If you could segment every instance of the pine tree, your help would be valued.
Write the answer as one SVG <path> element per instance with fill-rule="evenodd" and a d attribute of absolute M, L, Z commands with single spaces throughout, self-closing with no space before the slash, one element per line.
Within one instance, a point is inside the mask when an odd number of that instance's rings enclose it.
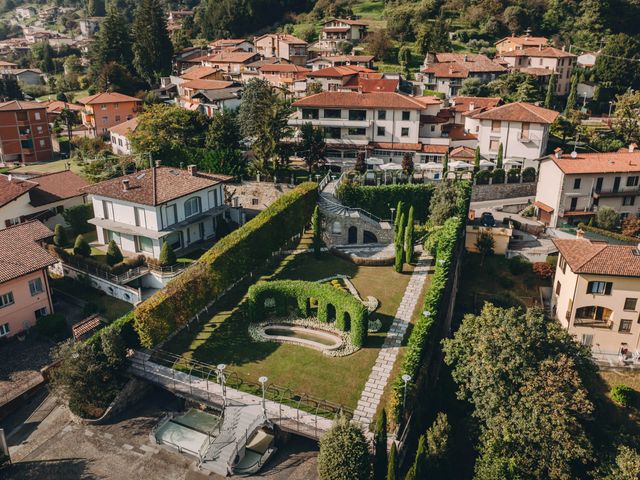
<path fill-rule="evenodd" d="M 421 435 L 419 439 L 418 445 L 414 461 L 410 471 L 414 475 L 410 478 L 417 480 L 426 478 L 426 439 L 424 435 Z M 406 477 L 409 478 L 409 475 Z"/>
<path fill-rule="evenodd" d="M 136 10 L 132 26 L 133 46 L 133 64 L 139 75 L 151 85 L 157 83 L 160 77 L 170 74 L 172 66 L 173 47 L 168 34 L 166 17 L 162 2 L 158 0 L 141 0 Z"/>
<path fill-rule="evenodd" d="M 53 241 L 56 246 L 61 247 L 65 247 L 68 243 L 68 238 L 65 230 L 62 225 L 56 224 L 54 230 L 54 234 Z"/>
<path fill-rule="evenodd" d="M 578 79 L 577 75 L 573 75 L 569 95 L 567 99 L 566 111 L 575 110 L 577 103 L 577 87 Z"/>
<path fill-rule="evenodd" d="M 501 142 L 499 145 L 496 161 L 496 169 L 502 169 L 503 167 L 503 145 Z"/>
<path fill-rule="evenodd" d="M 177 259 L 171 243 L 165 241 L 162 246 L 159 259 L 161 266 L 170 266 L 174 265 L 177 261 Z"/>
<path fill-rule="evenodd" d="M 89 257 L 91 254 L 91 248 L 89 244 L 83 236 L 84 235 L 78 235 L 76 238 L 73 249 L 74 254 L 80 256 Z"/>
<path fill-rule="evenodd" d="M 544 105 L 544 107 L 550 109 L 553 107 L 555 90 L 556 86 L 556 79 L 555 74 L 552 73 L 550 77 L 549 83 L 547 89 Z"/>
<path fill-rule="evenodd" d="M 87 15 L 90 17 L 101 17 L 105 15 L 105 0 L 88 0 L 87 5 Z"/>
<path fill-rule="evenodd" d="M 404 226 L 405 218 L 404 214 L 401 214 L 398 224 L 396 236 L 395 241 L 395 269 L 398 273 L 402 272 L 404 261 L 404 251 L 403 247 L 405 234 L 405 228 Z"/>
<path fill-rule="evenodd" d="M 387 419 L 386 410 L 383 409 L 377 419 L 374 441 L 375 447 L 373 471 L 374 469 L 374 480 L 386 480 L 388 466 L 387 449 Z"/>
<path fill-rule="evenodd" d="M 475 150 L 474 159 L 474 172 L 477 173 L 480 169 L 480 163 L 481 157 L 480 152 L 480 148 L 478 145 Z"/>
<path fill-rule="evenodd" d="M 389 453 L 388 462 L 388 466 L 386 480 L 396 480 L 396 463 L 397 451 L 395 442 L 393 442 Z"/>
<path fill-rule="evenodd" d="M 407 224 L 405 228 L 405 236 L 404 240 L 405 244 L 405 261 L 408 265 L 412 261 L 414 252 L 413 238 L 414 230 L 414 208 L 415 207 L 411 206 L 408 215 L 407 220 Z"/>
<path fill-rule="evenodd" d="M 113 6 L 109 6 L 106 17 L 100 26 L 100 29 L 94 38 L 90 46 L 89 58 L 91 59 L 89 70 L 92 77 L 96 78 L 106 64 L 114 62 L 128 69 L 131 69 L 133 56 L 132 49 L 132 41 L 127 22 L 122 14 Z"/>
<path fill-rule="evenodd" d="M 114 240 L 111 240 L 108 244 L 106 255 L 106 260 L 108 265 L 112 266 L 122 261 L 123 260 L 123 256 L 118 246 Z"/>
<path fill-rule="evenodd" d="M 313 244 L 314 254 L 316 258 L 320 258 L 321 248 L 321 220 L 320 216 L 319 207 L 316 205 L 312 218 Z"/>

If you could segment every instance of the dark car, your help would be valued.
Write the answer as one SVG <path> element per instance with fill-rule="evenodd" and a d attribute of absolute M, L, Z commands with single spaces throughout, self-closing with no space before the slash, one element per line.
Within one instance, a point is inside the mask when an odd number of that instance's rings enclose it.
<path fill-rule="evenodd" d="M 483 212 L 480 219 L 480 222 L 482 226 L 490 227 L 494 227 L 496 223 L 492 213 L 488 212 Z"/>

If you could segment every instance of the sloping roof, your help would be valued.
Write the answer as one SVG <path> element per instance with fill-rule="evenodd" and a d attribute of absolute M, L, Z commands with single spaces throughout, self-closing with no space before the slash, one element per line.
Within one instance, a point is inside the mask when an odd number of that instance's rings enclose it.
<path fill-rule="evenodd" d="M 38 176 L 30 179 L 30 181 L 37 183 L 37 187 L 30 192 L 31 204 L 35 207 L 46 205 L 66 199 L 75 197 L 85 194 L 80 190 L 90 184 L 83 178 L 69 170 L 57 172 Z"/>
<path fill-rule="evenodd" d="M 553 123 L 559 114 L 558 112 L 528 103 L 522 102 L 517 102 L 504 105 L 473 115 L 473 119 L 488 120 L 493 120 L 536 123 L 549 124 Z"/>
<path fill-rule="evenodd" d="M 185 80 L 198 80 L 214 74 L 220 71 L 220 69 L 213 67 L 195 65 L 191 67 L 184 71 L 180 77 Z"/>
<path fill-rule="evenodd" d="M 576 55 L 563 50 L 552 47 L 539 48 L 535 47 L 521 49 L 505 52 L 501 54 L 504 57 L 532 57 L 555 58 L 559 58 L 576 57 Z"/>
<path fill-rule="evenodd" d="M 478 54 L 446 53 L 436 53 L 434 63 L 426 66 L 422 71 L 425 73 L 433 73 L 436 77 L 455 78 L 466 78 L 471 73 L 507 72 L 506 68 L 498 63 L 490 59 L 486 55 Z"/>
<path fill-rule="evenodd" d="M 264 73 L 270 72 L 277 73 L 291 73 L 310 72 L 311 70 L 305 67 L 300 66 L 293 64 L 283 64 L 269 63 L 271 64 L 266 64 L 260 67 L 259 70 Z"/>
<path fill-rule="evenodd" d="M 119 93 L 115 92 L 104 92 L 96 94 L 90 96 L 79 99 L 78 102 L 84 105 L 103 104 L 109 103 L 130 102 L 141 102 L 140 99 Z"/>
<path fill-rule="evenodd" d="M 451 150 L 449 154 L 449 158 L 454 159 L 458 158 L 473 159 L 475 158 L 475 149 L 467 146 L 460 146 Z"/>
<path fill-rule="evenodd" d="M 54 114 L 58 114 L 66 108 L 73 111 L 79 111 L 83 110 L 82 105 L 74 104 L 75 103 L 66 102 L 55 100 L 50 100 L 48 101 L 40 102 L 42 106 L 46 107 L 47 113 Z"/>
<path fill-rule="evenodd" d="M 498 107 L 502 103 L 502 99 L 499 97 L 483 97 L 461 96 L 452 97 L 452 102 L 449 108 L 457 112 L 463 112 L 461 113 L 472 111 L 478 113 L 488 108 Z M 473 103 L 473 110 L 471 110 L 471 106 Z"/>
<path fill-rule="evenodd" d="M 0 207 L 1 207 L 18 198 L 37 186 L 38 185 L 34 182 L 18 179 L 10 175 L 6 175 L 0 174 Z"/>
<path fill-rule="evenodd" d="M 185 82 L 180 85 L 182 88 L 186 88 L 198 90 L 215 90 L 227 88 L 234 85 L 234 82 L 230 81 L 216 80 L 205 80 L 202 79 L 198 80 L 192 80 Z"/>
<path fill-rule="evenodd" d="M 230 176 L 204 173 L 199 172 L 194 175 L 183 169 L 162 166 L 151 169 L 142 170 L 132 174 L 108 180 L 85 187 L 84 192 L 115 199 L 146 205 L 156 206 L 218 184 L 231 178 Z M 123 180 L 128 180 L 129 185 L 125 191 Z"/>
<path fill-rule="evenodd" d="M 604 243 L 595 243 L 585 239 L 553 239 L 554 243 L 574 273 L 617 276 L 640 277 L 640 257 L 637 253 L 637 246 L 631 245 L 616 245 Z"/>
<path fill-rule="evenodd" d="M 333 66 L 316 70 L 316 71 L 311 72 L 306 76 L 312 77 L 335 78 L 341 78 L 345 76 L 349 76 L 358 74 L 360 72 L 372 72 L 374 71 L 366 68 L 354 66 Z"/>
<path fill-rule="evenodd" d="M 565 154 L 558 158 L 552 155 L 547 158 L 553 161 L 565 174 L 602 173 L 613 173 L 640 172 L 640 151 L 632 152 L 624 152 L 594 153 L 580 153 L 574 158 L 569 155 Z"/>
<path fill-rule="evenodd" d="M 275 33 L 270 33 L 257 37 L 254 41 L 255 44 L 260 40 L 264 38 L 272 38 L 284 43 L 291 44 L 302 44 L 307 45 L 307 42 L 299 38 L 289 34 Z"/>
<path fill-rule="evenodd" d="M 28 110 L 45 109 L 47 106 L 39 102 L 20 101 L 16 100 L 13 100 L 1 103 L 0 104 L 0 111 L 7 111 Z"/>
<path fill-rule="evenodd" d="M 363 93 L 382 92 L 397 92 L 400 83 L 398 79 L 385 79 L 367 78 L 359 75 L 356 79 L 357 87 L 360 88 Z M 352 81 L 351 79 L 347 84 L 347 87 Z"/>
<path fill-rule="evenodd" d="M 202 57 L 202 60 L 207 61 L 213 63 L 246 63 L 250 61 L 258 54 L 254 52 L 236 51 L 222 51 L 218 53 L 210 56 Z"/>
<path fill-rule="evenodd" d="M 58 259 L 42 248 L 37 242 L 53 235 L 51 231 L 39 221 L 31 221 L 6 228 L 0 231 L 0 251 L 4 254 L 0 255 L 0 284 L 45 268 L 56 263 Z"/>
<path fill-rule="evenodd" d="M 510 41 L 515 44 L 525 46 L 532 46 L 545 45 L 548 43 L 548 39 L 545 37 L 519 36 L 520 37 L 513 36 L 505 37 L 497 41 L 494 45 L 498 45 L 506 41 Z"/>
<path fill-rule="evenodd" d="M 248 40 L 244 39 L 219 39 L 209 43 L 210 48 L 211 47 L 215 47 L 214 48 L 219 46 L 221 47 L 227 45 L 236 45 L 240 44 L 244 42 L 248 42 L 250 43 Z"/>
<path fill-rule="evenodd" d="M 550 69 L 539 67 L 526 67 L 518 69 L 520 72 L 525 73 L 529 75 L 540 77 L 544 77 L 552 75 L 556 73 Z"/>
<path fill-rule="evenodd" d="M 113 126 L 108 130 L 113 134 L 124 136 L 126 136 L 131 132 L 135 131 L 138 125 L 139 121 L 138 117 L 134 117 L 134 118 Z"/>
<path fill-rule="evenodd" d="M 347 92 L 322 92 L 300 99 L 293 103 L 294 107 L 347 108 L 349 107 L 370 109 L 375 108 L 400 109 L 420 109 L 424 106 L 413 97 L 393 92 L 373 92 L 369 93 Z"/>
<path fill-rule="evenodd" d="M 321 23 L 324 25 L 328 23 L 336 21 L 355 26 L 367 26 L 367 23 L 364 22 L 359 20 L 346 19 L 342 18 L 334 18 Z"/>

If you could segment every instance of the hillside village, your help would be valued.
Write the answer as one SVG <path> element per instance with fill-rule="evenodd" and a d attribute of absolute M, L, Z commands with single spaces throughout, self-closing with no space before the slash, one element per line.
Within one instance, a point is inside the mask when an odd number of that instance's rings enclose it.
<path fill-rule="evenodd" d="M 231 476 L 327 480 L 466 479 L 640 479 L 640 191 L 640 46 L 636 2 L 448 0 L 386 3 L 378 0 L 282 0 L 278 2 L 211 0 L 0 0 L 0 478 L 223 478 Z"/>

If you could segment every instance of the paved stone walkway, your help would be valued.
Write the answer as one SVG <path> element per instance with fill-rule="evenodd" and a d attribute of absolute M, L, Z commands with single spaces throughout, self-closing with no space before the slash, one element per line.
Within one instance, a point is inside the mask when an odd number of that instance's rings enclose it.
<path fill-rule="evenodd" d="M 384 390 L 386 386 L 403 340 L 422 290 L 430 268 L 432 257 L 423 251 L 419 258 L 394 319 L 360 398 L 354 413 L 354 420 L 359 422 L 367 428 L 372 422 Z"/>

